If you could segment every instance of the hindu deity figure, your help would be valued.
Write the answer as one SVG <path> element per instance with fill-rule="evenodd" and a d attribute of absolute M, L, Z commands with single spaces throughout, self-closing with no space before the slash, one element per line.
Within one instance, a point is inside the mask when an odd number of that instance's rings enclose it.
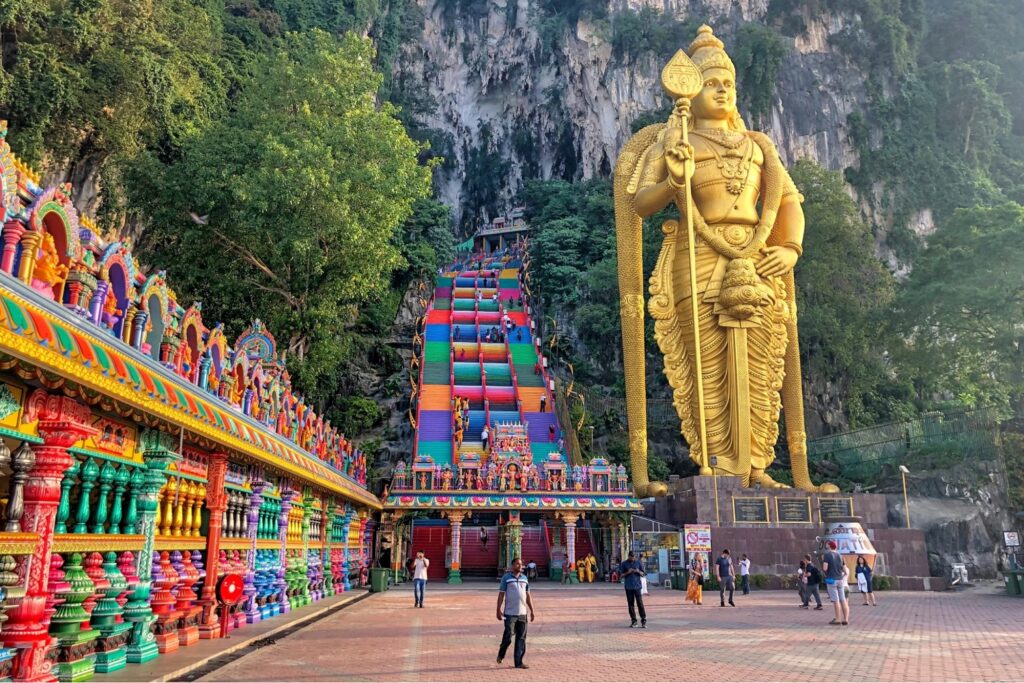
<path fill-rule="evenodd" d="M 446 491 L 450 490 L 452 477 L 452 474 L 450 469 L 446 467 L 442 474 L 442 490 Z"/>
<path fill-rule="evenodd" d="M 123 312 L 118 306 L 117 299 L 112 287 L 108 288 L 104 299 L 103 308 L 103 319 L 105 324 L 112 329 L 120 319 Z"/>
<path fill-rule="evenodd" d="M 54 298 L 52 288 L 65 279 L 69 273 L 68 267 L 60 262 L 53 236 L 49 233 L 44 233 L 37 256 L 32 276 L 34 288 L 45 293 L 49 292 L 50 298 Z"/>
<path fill-rule="evenodd" d="M 650 281 L 649 305 L 683 434 L 703 474 L 737 475 L 748 485 L 780 487 L 766 472 L 774 457 L 780 409 L 784 406 L 795 485 L 806 490 L 836 490 L 833 485 L 813 486 L 807 471 L 794 291 L 793 268 L 802 253 L 804 222 L 800 195 L 768 136 L 747 130 L 736 108 L 736 70 L 722 43 L 708 26 L 702 26 L 686 54 L 679 52 L 661 74 L 664 87 L 677 103 L 667 122 L 646 127 L 633 136 L 621 152 L 615 171 L 616 220 L 624 357 L 633 481 L 639 495 L 662 494 L 666 486 L 647 481 L 641 240 L 642 219 L 674 203 L 682 218 L 665 222 L 662 251 Z M 687 236 L 691 222 L 696 236 L 691 247 Z"/>

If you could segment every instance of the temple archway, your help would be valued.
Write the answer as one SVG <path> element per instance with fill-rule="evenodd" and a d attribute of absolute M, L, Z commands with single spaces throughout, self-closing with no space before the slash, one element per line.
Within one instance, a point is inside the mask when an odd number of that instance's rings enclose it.
<path fill-rule="evenodd" d="M 149 331 L 145 337 L 145 343 L 149 345 L 149 349 L 148 354 L 153 358 L 158 361 L 160 360 L 160 348 L 164 334 L 165 328 L 163 321 L 163 306 L 160 297 L 154 293 L 149 296 L 146 303 L 146 309 L 149 315 L 148 323 Z"/>

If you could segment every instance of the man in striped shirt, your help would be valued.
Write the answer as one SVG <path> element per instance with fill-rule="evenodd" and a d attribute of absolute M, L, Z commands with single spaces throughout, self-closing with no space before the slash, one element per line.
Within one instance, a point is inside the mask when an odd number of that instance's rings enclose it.
<path fill-rule="evenodd" d="M 529 668 L 523 661 L 526 649 L 527 621 L 527 613 L 531 622 L 534 620 L 534 611 L 527 578 L 522 572 L 522 563 L 520 558 L 514 558 L 510 569 L 502 578 L 500 585 L 496 611 L 497 620 L 504 621 L 504 630 L 497 657 L 497 663 L 501 664 L 512 641 L 513 631 L 515 635 L 514 662 L 516 668 L 525 669 Z"/>

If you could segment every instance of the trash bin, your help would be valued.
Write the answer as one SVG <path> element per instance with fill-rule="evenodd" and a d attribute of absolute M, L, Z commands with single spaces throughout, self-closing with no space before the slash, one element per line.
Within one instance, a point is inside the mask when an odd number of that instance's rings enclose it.
<path fill-rule="evenodd" d="M 1023 572 L 1012 570 L 1007 570 L 1003 573 L 1008 595 L 1019 596 L 1022 594 L 1022 580 L 1021 573 Z"/>
<path fill-rule="evenodd" d="M 685 570 L 676 568 L 671 571 L 671 586 L 673 590 L 686 590 L 687 578 Z"/>
<path fill-rule="evenodd" d="M 371 568 L 370 573 L 370 578 L 371 592 L 377 593 L 386 591 L 388 587 L 388 569 L 384 568 Z"/>

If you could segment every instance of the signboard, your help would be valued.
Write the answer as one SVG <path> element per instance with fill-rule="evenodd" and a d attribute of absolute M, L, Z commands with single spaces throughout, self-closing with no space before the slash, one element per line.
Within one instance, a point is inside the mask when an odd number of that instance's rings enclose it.
<path fill-rule="evenodd" d="M 1003 531 L 1004 541 L 1004 545 L 1007 547 L 1017 547 L 1021 546 L 1019 533 L 1016 531 Z"/>
<path fill-rule="evenodd" d="M 819 507 L 820 521 L 823 522 L 839 517 L 848 517 L 853 515 L 853 506 L 851 497 L 846 497 L 842 498 L 819 498 Z"/>
<path fill-rule="evenodd" d="M 206 454 L 189 447 L 184 447 L 181 460 L 171 465 L 171 469 L 177 470 L 182 473 L 191 475 L 206 479 L 207 475 L 208 458 Z"/>
<path fill-rule="evenodd" d="M 806 524 L 812 522 L 811 505 L 810 497 L 793 498 L 789 497 L 775 497 L 776 509 L 776 518 L 779 523 L 786 524 Z"/>
<path fill-rule="evenodd" d="M 767 497 L 733 497 L 733 518 L 735 523 L 767 524 L 769 522 L 768 513 L 768 502 Z"/>
<path fill-rule="evenodd" d="M 684 525 L 684 549 L 688 552 L 711 552 L 711 526 L 703 524 Z"/>
<path fill-rule="evenodd" d="M 711 526 L 704 524 L 696 524 L 692 525 L 684 525 L 684 549 L 686 554 L 688 567 L 694 566 L 696 558 L 700 557 L 703 563 L 705 579 L 708 575 L 711 546 Z"/>
<path fill-rule="evenodd" d="M 78 443 L 77 447 L 91 450 L 142 463 L 142 453 L 138 450 L 138 440 L 136 428 L 101 416 L 93 415 L 91 419 L 92 425 L 97 431 L 95 435 L 89 436 Z"/>

